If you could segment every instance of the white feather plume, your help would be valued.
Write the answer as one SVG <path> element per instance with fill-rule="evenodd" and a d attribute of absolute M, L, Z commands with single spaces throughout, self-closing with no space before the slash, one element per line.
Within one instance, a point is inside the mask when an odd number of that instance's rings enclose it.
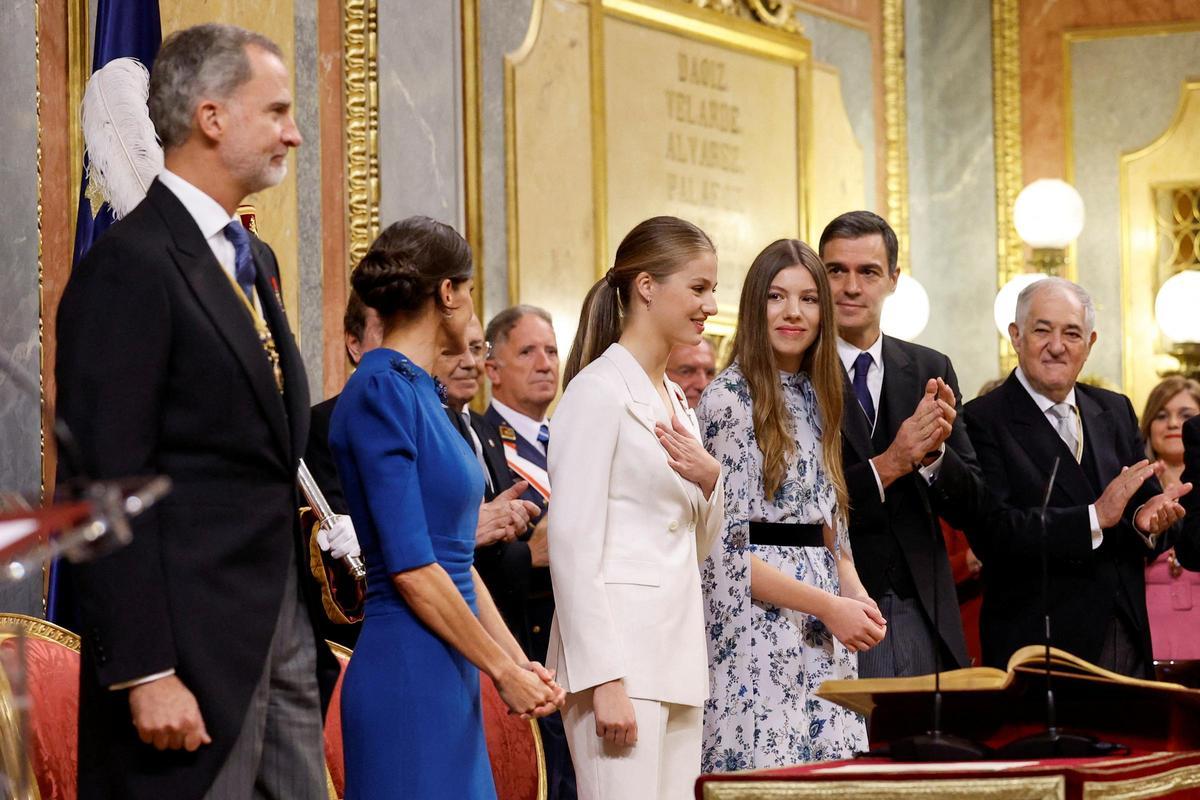
<path fill-rule="evenodd" d="M 88 169 L 89 196 L 99 195 L 111 206 L 115 218 L 119 219 L 133 209 L 145 196 L 152 181 L 163 170 L 163 152 L 147 110 L 149 72 L 137 59 L 126 57 L 113 60 L 94 73 L 88 82 L 82 104 L 82 122 L 85 147 L 89 162 Z M 93 214 L 99 206 L 93 202 Z"/>

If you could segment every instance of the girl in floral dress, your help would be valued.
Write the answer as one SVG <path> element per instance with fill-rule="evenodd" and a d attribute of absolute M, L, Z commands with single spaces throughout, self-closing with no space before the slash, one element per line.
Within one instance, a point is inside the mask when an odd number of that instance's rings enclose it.
<path fill-rule="evenodd" d="M 721 462 L 724 476 L 726 526 L 705 564 L 702 575 L 709 649 L 710 698 L 705 708 L 702 770 L 706 772 L 777 767 L 801 762 L 845 758 L 866 748 L 865 724 L 859 715 L 815 696 L 823 680 L 856 678 L 856 652 L 870 648 L 883 638 L 887 624 L 861 584 L 852 560 L 845 520 L 847 497 L 842 473 L 840 428 L 844 371 L 837 355 L 832 300 L 823 264 L 811 248 L 798 240 L 778 240 L 756 257 L 742 288 L 733 361 L 705 391 L 697 411 L 706 448 Z"/>

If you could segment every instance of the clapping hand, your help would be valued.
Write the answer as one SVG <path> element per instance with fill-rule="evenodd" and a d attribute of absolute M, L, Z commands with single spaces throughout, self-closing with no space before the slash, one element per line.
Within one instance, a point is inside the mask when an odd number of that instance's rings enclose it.
<path fill-rule="evenodd" d="M 1191 491 L 1192 483 L 1180 483 L 1167 489 L 1152 498 L 1139 509 L 1134 520 L 1136 529 L 1153 537 L 1159 535 L 1176 522 L 1184 517 L 1186 513 L 1178 499 Z"/>
<path fill-rule="evenodd" d="M 656 433 L 660 443 L 666 451 L 669 465 L 683 478 L 697 484 L 701 489 L 706 497 L 710 497 L 720 477 L 720 465 L 714 457 L 708 453 L 694 435 L 677 417 L 673 416 L 670 428 L 660 422 L 656 423 Z"/>
<path fill-rule="evenodd" d="M 519 481 L 508 489 L 500 493 L 491 501 L 481 504 L 476 532 L 476 548 L 486 546 L 501 541 L 511 541 L 526 530 L 531 520 L 540 514 L 540 508 L 534 503 L 519 498 L 528 488 L 527 481 Z"/>

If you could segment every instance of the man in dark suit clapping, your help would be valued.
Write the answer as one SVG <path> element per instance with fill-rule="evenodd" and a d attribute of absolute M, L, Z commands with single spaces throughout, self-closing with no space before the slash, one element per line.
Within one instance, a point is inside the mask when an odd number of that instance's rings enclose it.
<path fill-rule="evenodd" d="M 943 670 L 969 665 L 952 574 L 936 515 L 946 518 L 954 527 L 962 527 L 977 511 L 980 489 L 974 452 L 955 410 L 961 398 L 950 358 L 934 350 L 882 334 L 880 324 L 884 299 L 894 291 L 899 276 L 897 235 L 883 218 L 866 211 L 853 211 L 835 218 L 822 233 L 820 247 L 834 296 L 839 336 L 838 350 L 847 371 L 843 433 L 845 476 L 851 504 L 849 530 L 855 562 L 863 584 L 889 624 L 884 641 L 858 658 L 862 677 L 895 677 L 932 673 L 939 659 Z M 934 583 L 938 588 L 935 626 Z"/>
<path fill-rule="evenodd" d="M 1003 668 L 1015 649 L 1044 641 L 1040 556 L 1042 535 L 1039 512 L 1055 459 L 1060 463 L 1045 519 L 1052 644 L 1109 670 L 1137 677 L 1154 677 L 1145 598 L 1144 573 L 1147 558 L 1166 544 L 1154 539 L 1184 515 L 1178 499 L 1192 488 L 1185 482 L 1163 493 L 1155 476 L 1162 466 L 1148 463 L 1132 405 L 1124 395 L 1076 382 L 1096 338 L 1094 304 L 1083 288 L 1062 278 L 1045 278 L 1022 291 L 1009 332 L 1019 365 L 1000 387 L 968 404 L 964 410 L 967 428 L 996 504 L 965 530 L 983 563 L 984 590 L 980 631 L 985 663 Z"/>
<path fill-rule="evenodd" d="M 174 490 L 156 509 L 134 521 L 131 545 L 77 569 L 83 625 L 79 723 L 79 797 L 144 800 L 249 797 L 324 798 L 322 709 L 338 673 L 336 662 L 313 632 L 320 605 L 297 572 L 305 554 L 298 522 L 297 464 L 308 432 L 309 401 L 305 371 L 280 301 L 279 270 L 271 249 L 243 229 L 234 212 L 245 196 L 281 182 L 289 150 L 302 142 L 291 113 L 291 83 L 278 46 L 261 36 L 232 26 L 210 24 L 179 31 L 163 42 L 150 79 L 149 112 L 164 146 L 166 170 L 151 184 L 146 199 L 97 243 L 70 277 L 58 314 L 58 408 L 75 432 L 88 474 L 100 479 L 165 473 Z"/>

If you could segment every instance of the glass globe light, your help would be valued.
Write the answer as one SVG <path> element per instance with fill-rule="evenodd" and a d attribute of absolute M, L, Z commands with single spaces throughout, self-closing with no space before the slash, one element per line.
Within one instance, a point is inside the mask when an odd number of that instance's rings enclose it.
<path fill-rule="evenodd" d="M 1163 283 L 1158 292 L 1155 301 L 1155 317 L 1158 325 L 1164 336 L 1176 343 L 1200 343 L 1200 314 L 1196 313 L 1200 305 L 1200 271 L 1186 270 L 1176 274 Z"/>
<path fill-rule="evenodd" d="M 881 316 L 881 330 L 891 336 L 911 341 L 921 334 L 928 324 L 930 313 L 930 305 L 927 293 L 919 281 L 907 274 L 902 273 L 899 277 L 895 291 L 884 301 Z"/>
<path fill-rule="evenodd" d="M 994 302 L 994 323 L 1002 336 L 1007 337 L 1009 324 L 1015 321 L 1017 299 L 1024 288 L 1048 276 L 1040 273 L 1024 273 L 1016 276 L 1009 280 L 999 291 Z"/>
<path fill-rule="evenodd" d="M 1084 224 L 1084 206 L 1082 198 L 1074 187 L 1063 181 L 1055 179 L 1039 179 L 1026 186 L 1017 196 L 1013 209 L 1013 223 L 1022 241 L 1035 249 L 1065 249 L 1079 236 Z"/>

